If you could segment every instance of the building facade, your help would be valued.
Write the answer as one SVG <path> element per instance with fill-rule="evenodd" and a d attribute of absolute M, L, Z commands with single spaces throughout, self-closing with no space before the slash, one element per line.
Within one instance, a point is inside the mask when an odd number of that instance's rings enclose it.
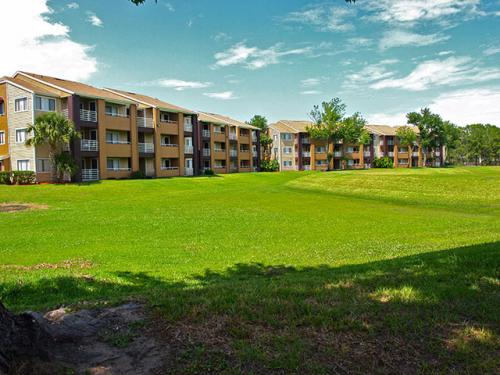
<path fill-rule="evenodd" d="M 27 124 L 33 124 L 37 116 L 47 112 L 59 112 L 74 122 L 75 126 L 81 137 L 67 146 L 79 168 L 74 178 L 75 181 L 128 178 L 135 174 L 151 177 L 193 176 L 203 174 L 202 130 L 198 124 L 198 113 L 145 95 L 114 89 L 102 89 L 81 83 L 19 71 L 12 77 L 6 77 L 0 80 L 0 168 L 7 170 L 30 170 L 36 172 L 37 182 L 53 181 L 55 175 L 52 170 L 47 146 L 31 147 L 24 144 L 29 135 L 26 131 Z M 253 170 L 252 155 L 252 128 L 245 124 L 217 115 L 237 128 L 237 167 L 230 172 L 244 172 Z M 231 165 L 229 158 L 226 165 Z"/>
<path fill-rule="evenodd" d="M 423 167 L 425 159 L 428 166 L 440 166 L 444 164 L 445 148 L 441 146 L 436 150 L 425 150 L 417 143 L 410 149 L 400 144 L 396 132 L 399 127 L 394 127 L 382 125 L 368 125 L 364 128 L 371 134 L 371 141 L 369 145 L 357 144 L 345 144 L 341 141 L 335 144 L 329 143 L 325 140 L 316 140 L 309 137 L 307 128 L 313 125 L 312 122 L 282 120 L 269 126 L 269 134 L 273 141 L 271 157 L 277 160 L 280 166 L 280 170 L 328 170 L 328 154 L 332 155 L 331 167 L 335 170 L 348 169 L 359 169 L 372 168 L 375 158 L 389 157 L 396 168 L 411 167 Z M 418 128 L 413 129 L 418 133 Z"/>

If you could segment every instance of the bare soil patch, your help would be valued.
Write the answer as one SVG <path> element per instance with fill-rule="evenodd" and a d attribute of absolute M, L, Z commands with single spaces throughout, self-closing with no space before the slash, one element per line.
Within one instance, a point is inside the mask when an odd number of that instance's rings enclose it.
<path fill-rule="evenodd" d="M 22 203 L 0 203 L 0 212 L 17 212 L 29 210 L 35 210 L 48 209 L 47 205 L 34 204 Z"/>
<path fill-rule="evenodd" d="M 77 259 L 70 260 L 66 260 L 61 262 L 55 263 L 41 263 L 29 266 L 17 265 L 0 265 L 0 269 L 12 270 L 27 271 L 33 271 L 49 269 L 87 269 L 93 267 L 93 263 L 87 260 Z"/>

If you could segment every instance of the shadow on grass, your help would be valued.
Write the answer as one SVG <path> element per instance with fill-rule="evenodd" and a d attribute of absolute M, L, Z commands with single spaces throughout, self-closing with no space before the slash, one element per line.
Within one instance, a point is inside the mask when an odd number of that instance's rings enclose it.
<path fill-rule="evenodd" d="M 183 282 L 170 282 L 141 273 L 119 272 L 113 282 L 80 275 L 40 279 L 36 282 L 2 286 L 1 295 L 8 305 L 44 306 L 47 300 L 65 303 L 145 297 L 157 318 L 155 330 L 173 359 L 165 371 L 184 373 L 240 372 L 245 373 L 425 373 L 429 372 L 494 373 L 500 368 L 500 287 L 500 243 L 496 242 L 364 264 L 332 268 L 328 266 L 297 268 L 282 265 L 238 264 L 221 273 L 208 271 Z"/>

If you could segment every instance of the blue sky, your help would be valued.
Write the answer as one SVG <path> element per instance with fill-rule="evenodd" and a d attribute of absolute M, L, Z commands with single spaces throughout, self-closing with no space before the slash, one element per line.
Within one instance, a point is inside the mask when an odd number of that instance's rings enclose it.
<path fill-rule="evenodd" d="M 0 59 L 0 74 L 10 75 L 17 70 L 26 70 L 80 80 L 102 87 L 112 87 L 145 93 L 188 108 L 221 113 L 246 121 L 254 114 L 266 115 L 271 122 L 280 119 L 306 119 L 313 105 L 337 96 L 346 102 L 349 112 L 359 111 L 372 123 L 402 123 L 406 112 L 427 106 L 460 125 L 472 122 L 500 122 L 500 0 L 381 0 L 358 0 L 354 6 L 342 1 L 256 0 L 249 2 L 229 0 L 160 0 L 137 7 L 124 0 L 17 0 L 6 5 L 7 20 L 0 28 L 24 26 L 19 38 L 7 42 L 9 57 Z"/>

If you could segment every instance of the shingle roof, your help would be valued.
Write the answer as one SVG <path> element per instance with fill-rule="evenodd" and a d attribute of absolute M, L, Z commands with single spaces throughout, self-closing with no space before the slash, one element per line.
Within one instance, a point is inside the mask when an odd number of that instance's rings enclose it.
<path fill-rule="evenodd" d="M 285 120 L 281 120 L 269 126 L 275 128 L 281 132 L 298 133 L 306 133 L 307 131 L 307 127 L 309 127 L 313 125 L 312 121 L 308 121 L 302 120 L 303 121 Z"/>
<path fill-rule="evenodd" d="M 150 96 L 142 94 L 129 92 L 121 90 L 108 88 L 104 90 L 113 92 L 121 96 L 127 97 L 137 101 L 140 103 L 159 108 L 159 109 L 171 112 L 189 114 L 195 114 L 195 112 L 172 104 Z"/>
<path fill-rule="evenodd" d="M 229 117 L 217 114 L 204 112 L 199 112 L 199 121 L 204 122 L 211 123 L 228 126 L 236 126 L 241 128 L 258 130 L 258 128 L 243 122 L 233 119 Z"/>
<path fill-rule="evenodd" d="M 375 125 L 369 124 L 364 127 L 370 132 L 378 135 L 395 136 L 396 136 L 397 129 L 404 126 L 408 126 L 412 128 L 417 134 L 419 131 L 418 127 L 407 125 L 390 126 L 386 125 Z"/>
<path fill-rule="evenodd" d="M 118 95 L 105 90 L 101 89 L 82 83 L 58 78 L 26 72 L 19 72 L 13 77 L 21 76 L 33 79 L 64 90 L 71 94 L 72 93 L 83 96 L 107 100 L 109 101 L 130 104 L 135 102 Z"/>
<path fill-rule="evenodd" d="M 45 95 L 50 96 L 54 96 L 58 97 L 60 93 L 56 90 L 51 89 L 50 87 L 39 84 L 38 85 L 33 82 L 26 80 L 22 80 L 17 78 L 7 77 L 1 77 L 0 81 L 4 81 L 12 83 L 24 88 L 37 94 Z"/>

